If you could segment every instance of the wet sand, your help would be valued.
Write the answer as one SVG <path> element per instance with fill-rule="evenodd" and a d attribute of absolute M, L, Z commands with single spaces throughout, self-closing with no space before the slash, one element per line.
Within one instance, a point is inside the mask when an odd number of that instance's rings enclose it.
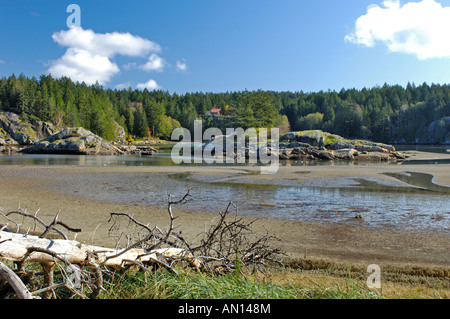
<path fill-rule="evenodd" d="M 58 212 L 59 219 L 74 227 L 82 228 L 83 232 L 77 235 L 76 239 L 89 244 L 115 246 L 115 240 L 107 235 L 110 225 L 108 221 L 110 212 L 126 212 L 143 223 L 163 228 L 167 226 L 168 218 L 166 207 L 162 206 L 141 205 L 134 203 L 112 203 L 91 199 L 81 198 L 75 194 L 54 187 L 55 180 L 61 184 L 61 179 L 70 184 L 70 177 L 82 174 L 98 179 L 105 174 L 115 174 L 120 182 L 120 174 L 139 173 L 182 173 L 189 172 L 198 178 L 223 178 L 254 183 L 314 183 L 332 182 L 341 178 L 358 177 L 372 178 L 385 183 L 404 185 L 404 183 L 383 173 L 411 171 L 433 174 L 435 183 L 450 187 L 450 172 L 449 165 L 401 165 L 371 164 L 373 165 L 337 166 L 289 166 L 281 167 L 277 175 L 266 175 L 252 174 L 259 168 L 239 167 L 83 167 L 59 166 L 0 166 L 0 208 L 3 213 L 20 208 L 33 214 L 39 209 L 38 216 L 49 223 Z M 371 264 L 388 265 L 436 267 L 448 268 L 450 264 L 450 234 L 446 232 L 434 233 L 407 231 L 394 231 L 390 229 L 365 229 L 353 226 L 359 221 L 347 223 L 317 223 L 295 222 L 273 218 L 267 218 L 256 221 L 253 225 L 254 232 L 263 234 L 267 231 L 281 239 L 277 244 L 291 257 L 329 260 L 346 263 L 367 265 Z M 177 206 L 175 213 L 178 217 L 176 224 L 186 237 L 193 238 L 206 229 L 217 216 L 217 212 L 207 211 L 190 211 Z M 158 183 L 157 179 L 148 182 Z M 418 154 L 425 157 L 429 154 Z"/>

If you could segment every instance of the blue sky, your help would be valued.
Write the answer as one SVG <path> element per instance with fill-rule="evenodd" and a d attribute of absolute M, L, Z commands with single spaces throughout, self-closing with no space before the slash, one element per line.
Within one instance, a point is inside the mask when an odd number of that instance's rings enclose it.
<path fill-rule="evenodd" d="M 450 83 L 450 47 L 444 43 L 450 43 L 450 0 L 424 0 L 409 1 L 347 0 L 343 1 L 321 0 L 281 0 L 277 1 L 257 0 L 237 1 L 233 0 L 99 1 L 63 1 L 1 0 L 0 6 L 0 76 L 9 76 L 13 73 L 38 77 L 51 71 L 88 82 L 97 79 L 105 87 L 159 88 L 171 92 L 218 92 L 250 90 L 302 91 L 339 90 L 343 88 L 373 87 L 384 83 L 405 85 L 409 82 Z M 68 27 L 67 19 L 71 13 L 65 12 L 69 4 L 77 4 L 81 9 L 81 25 L 76 32 Z"/>

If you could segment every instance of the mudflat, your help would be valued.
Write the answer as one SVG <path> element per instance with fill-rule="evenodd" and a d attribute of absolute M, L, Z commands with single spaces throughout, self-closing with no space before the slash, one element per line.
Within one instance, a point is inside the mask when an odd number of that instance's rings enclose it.
<path fill-rule="evenodd" d="M 82 197 L 70 188 L 71 179 L 80 175 L 86 176 L 86 186 L 95 179 L 97 184 L 105 176 L 115 175 L 115 180 L 120 181 L 122 175 L 131 173 L 160 174 L 188 173 L 199 180 L 212 178 L 216 180 L 227 177 L 228 181 L 266 184 L 295 183 L 313 184 L 331 182 L 339 178 L 360 177 L 375 179 L 385 183 L 404 185 L 404 183 L 385 174 L 387 172 L 401 172 L 410 171 L 427 173 L 434 176 L 433 182 L 443 186 L 450 186 L 450 165 L 401 165 L 374 164 L 370 165 L 308 166 L 281 166 L 276 175 L 257 175 L 258 168 L 236 167 L 184 167 L 180 166 L 166 167 L 115 167 L 27 166 L 5 165 L 0 167 L 0 208 L 3 213 L 15 210 L 19 207 L 31 213 L 38 211 L 39 218 L 50 222 L 58 212 L 59 219 L 74 227 L 82 228 L 82 233 L 78 234 L 76 239 L 90 244 L 114 246 L 116 241 L 108 235 L 109 226 L 108 221 L 110 212 L 127 212 L 141 222 L 160 227 L 167 227 L 168 217 L 165 205 L 151 205 L 124 201 L 120 203 L 95 199 L 95 193 L 90 198 Z M 332 260 L 347 263 L 404 265 L 450 267 L 450 233 L 447 229 L 440 232 L 382 229 L 366 229 L 357 227 L 355 223 L 327 222 L 322 223 L 298 222 L 276 218 L 260 218 L 253 225 L 253 231 L 264 233 L 268 232 L 281 240 L 277 244 L 292 258 L 306 258 Z M 194 211 L 177 206 L 175 213 L 178 217 L 176 224 L 185 235 L 194 237 L 204 231 L 213 221 L 221 207 L 217 211 L 199 210 Z M 437 155 L 415 152 L 415 159 L 435 157 Z M 158 183 L 158 179 L 149 177 L 148 183 Z M 450 157 L 445 154 L 438 154 L 439 159 Z"/>

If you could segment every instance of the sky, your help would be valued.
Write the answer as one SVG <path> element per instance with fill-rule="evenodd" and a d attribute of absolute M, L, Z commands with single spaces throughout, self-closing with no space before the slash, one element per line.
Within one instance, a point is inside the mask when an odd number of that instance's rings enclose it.
<path fill-rule="evenodd" d="M 134 0 L 120 1 L 48 0 L 44 1 L 22 0 L 1 0 L 0 5 L 0 77 L 23 74 L 29 77 L 50 74 L 55 77 L 67 76 L 73 80 L 93 84 L 97 81 L 105 88 L 159 89 L 173 93 L 183 94 L 187 92 L 225 92 L 262 89 L 275 91 L 312 92 L 381 86 L 385 84 L 406 86 L 408 82 L 417 84 L 428 83 L 446 84 L 450 82 L 450 0 L 383 1 L 373 0 L 239 0 L 182 0 L 148 1 Z"/>

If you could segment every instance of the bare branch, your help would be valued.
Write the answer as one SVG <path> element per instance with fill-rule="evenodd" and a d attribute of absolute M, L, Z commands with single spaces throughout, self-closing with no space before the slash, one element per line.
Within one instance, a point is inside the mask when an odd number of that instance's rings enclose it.
<path fill-rule="evenodd" d="M 19 210 L 15 211 L 13 211 L 6 214 L 6 216 L 8 216 L 12 214 L 16 214 L 21 215 L 25 217 L 29 217 L 29 218 L 33 219 L 38 222 L 47 229 L 50 226 L 46 224 L 46 223 L 36 216 Z M 55 231 L 60 234 L 63 238 L 67 240 L 68 239 L 66 235 L 63 232 L 56 228 L 54 228 Z"/>

